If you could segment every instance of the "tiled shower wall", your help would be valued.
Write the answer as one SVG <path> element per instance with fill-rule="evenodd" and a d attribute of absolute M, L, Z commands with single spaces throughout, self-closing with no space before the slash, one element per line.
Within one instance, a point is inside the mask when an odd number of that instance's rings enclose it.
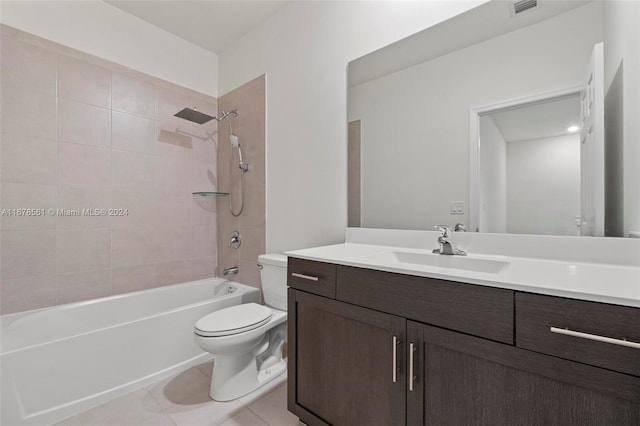
<path fill-rule="evenodd" d="M 257 256 L 265 252 L 265 82 L 265 76 L 263 75 L 220 97 L 219 102 L 220 111 L 238 110 L 238 115 L 231 120 L 233 133 L 238 136 L 243 154 L 243 160 L 249 164 L 249 170 L 243 175 L 244 208 L 239 217 L 233 217 L 230 212 L 229 202 L 233 202 L 234 212 L 238 212 L 240 204 L 240 170 L 238 166 L 237 149 L 230 150 L 229 134 L 230 130 L 228 121 L 219 122 L 218 172 L 220 188 L 231 192 L 230 196 L 218 197 L 218 254 L 219 276 L 225 268 L 236 266 L 240 269 L 238 274 L 226 278 L 256 287 L 260 287 L 260 272 L 257 266 Z M 242 243 L 239 249 L 229 247 L 231 235 L 235 229 L 241 233 Z"/>
<path fill-rule="evenodd" d="M 218 113 L 216 99 L 146 75 L 2 25 L 1 51 L 2 77 L 1 96 L 0 207 L 5 213 L 1 218 L 0 287 L 1 313 L 9 313 L 216 276 L 216 200 L 191 195 L 195 191 L 216 190 L 216 121 L 199 126 L 172 116 L 187 105 L 212 115 Z M 128 214 L 121 216 L 63 216 L 58 209 L 126 209 Z M 14 216 L 11 209 L 43 209 L 38 216 Z"/>

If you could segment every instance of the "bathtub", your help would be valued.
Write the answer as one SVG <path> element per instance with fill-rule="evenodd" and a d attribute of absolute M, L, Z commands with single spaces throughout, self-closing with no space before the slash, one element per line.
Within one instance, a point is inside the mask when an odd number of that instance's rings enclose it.
<path fill-rule="evenodd" d="M 255 288 L 217 278 L 203 280 L 37 310 L 7 315 L 0 317 L 0 396 L 1 410 L 0 425 L 47 425 L 61 420 L 209 359 L 211 355 L 201 350 L 194 342 L 193 331 L 194 323 L 204 315 L 224 307 L 251 302 L 260 303 L 260 291 Z"/>

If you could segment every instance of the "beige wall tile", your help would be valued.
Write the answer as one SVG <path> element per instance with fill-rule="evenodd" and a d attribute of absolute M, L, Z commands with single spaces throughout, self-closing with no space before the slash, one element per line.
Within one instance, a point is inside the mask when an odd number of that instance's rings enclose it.
<path fill-rule="evenodd" d="M 191 174 L 191 188 L 195 191 L 216 191 L 218 188 L 216 173 L 216 168 L 215 161 L 211 161 L 207 162 L 194 160 L 192 163 Z"/>
<path fill-rule="evenodd" d="M 192 257 L 191 250 L 191 226 L 173 226 L 171 227 L 158 227 L 154 229 L 154 233 L 156 242 L 155 255 L 156 262 L 165 262 L 190 259 Z"/>
<path fill-rule="evenodd" d="M 153 189 L 155 180 L 155 161 L 153 155 L 135 152 L 126 151 L 112 150 L 111 157 L 112 178 L 111 182 L 113 187 L 129 187 L 134 186 L 148 191 Z"/>
<path fill-rule="evenodd" d="M 108 211 L 111 207 L 111 189 L 108 187 L 98 187 L 76 186 L 60 185 L 58 188 L 58 208 L 73 213 L 68 215 L 59 213 L 57 216 L 57 229 L 73 229 L 108 228 L 110 224 L 110 217 L 106 215 L 83 214 L 82 209 L 93 210 L 100 209 Z M 80 215 L 74 215 L 79 209 Z"/>
<path fill-rule="evenodd" d="M 111 147 L 111 111 L 108 109 L 78 102 L 62 99 L 58 99 L 58 142 L 63 142 L 105 147 Z"/>
<path fill-rule="evenodd" d="M 140 265 L 146 265 L 155 263 L 155 249 L 156 245 L 153 228 L 147 227 L 146 228 L 124 229 L 111 229 L 112 267 L 117 268 Z"/>
<path fill-rule="evenodd" d="M 0 189 L 2 196 L 2 209 L 12 210 L 13 209 L 29 209 L 29 212 L 24 211 L 23 215 L 7 215 L 0 218 L 0 226 L 2 230 L 15 230 L 22 229 L 26 230 L 43 229 L 55 229 L 55 225 L 56 219 L 54 215 L 49 214 L 49 209 L 57 207 L 57 187 L 54 185 L 47 185 L 16 183 L 11 183 L 5 182 L 0 185 Z M 19 210 L 14 213 L 18 214 Z"/>
<path fill-rule="evenodd" d="M 191 104 L 191 99 L 189 95 L 181 91 L 169 88 L 161 87 L 155 87 L 155 119 L 158 120 L 172 117 L 181 110 L 187 107 L 192 108 L 195 106 Z M 179 118 L 175 118 L 175 123 L 184 123 L 185 127 L 190 122 Z"/>
<path fill-rule="evenodd" d="M 217 168 L 217 120 L 199 126 L 173 116 L 184 107 L 195 107 L 206 114 L 217 115 L 218 103 L 216 99 L 18 30 L 1 25 L 2 37 L 0 59 L 2 63 L 0 172 L 2 207 L 60 209 L 127 209 L 125 216 L 54 216 L 0 220 L 2 253 L 0 277 L 7 286 L 7 298 L 19 310 L 137 290 L 215 276 L 217 261 L 217 199 L 191 196 L 192 191 L 218 189 Z M 239 229 L 240 219 L 228 219 L 229 226 Z M 237 265 L 240 259 L 236 252 L 229 254 Z"/>
<path fill-rule="evenodd" d="M 264 230 L 266 220 L 265 216 L 266 204 L 265 196 L 266 188 L 265 184 L 254 184 L 245 189 L 244 195 L 246 215 L 243 219 L 242 224 L 243 226 L 260 227 Z"/>
<path fill-rule="evenodd" d="M 217 262 L 216 257 L 206 257 L 202 258 L 196 258 L 192 259 L 192 280 L 197 280 L 214 277 L 216 276 L 216 270 Z"/>
<path fill-rule="evenodd" d="M 125 112 L 148 118 L 154 118 L 154 86 L 149 82 L 130 76 L 114 72 L 112 75 L 112 106 L 113 110 Z"/>
<path fill-rule="evenodd" d="M 51 276 L 56 274 L 56 231 L 52 230 L 18 230 L 16 231 L 0 231 L 1 248 L 0 253 L 2 267 L 0 273 L 0 279 L 4 280 L 37 276 Z"/>
<path fill-rule="evenodd" d="M 57 279 L 55 275 L 41 276 L 4 280 L 0 282 L 0 314 L 6 314 L 51 306 L 57 304 Z"/>
<path fill-rule="evenodd" d="M 76 272 L 84 272 L 102 270 L 111 268 L 111 246 L 109 229 L 79 229 L 77 230 L 59 230 L 56 232 L 57 236 L 57 262 L 58 274 L 62 274 Z"/>
<path fill-rule="evenodd" d="M 60 274 L 58 278 L 58 303 L 68 303 L 109 296 L 111 293 L 111 269 L 105 270 L 73 273 L 67 274 Z"/>
<path fill-rule="evenodd" d="M 243 153 L 244 161 L 249 164 L 249 171 L 243 174 L 242 193 L 240 187 L 240 173 L 237 167 L 238 155 L 236 150 L 229 147 L 229 127 L 223 123 L 219 123 L 217 163 L 218 186 L 230 192 L 230 196 L 218 200 L 218 263 L 220 268 L 228 267 L 227 263 L 234 260 L 240 271 L 233 280 L 257 287 L 260 287 L 259 271 L 256 267 L 257 256 L 265 251 L 265 155 L 264 150 L 265 130 L 264 75 L 226 94 L 219 99 L 218 106 L 220 111 L 238 109 L 238 116 L 232 119 L 233 131 L 239 138 Z M 240 230 L 242 237 L 242 245 L 238 251 L 228 247 L 228 238 L 234 229 Z M 239 208 L 241 192 L 244 199 L 244 208 L 242 214 L 236 218 L 230 214 L 228 206 L 230 199 L 236 212 Z M 228 160 L 231 151 L 232 161 Z"/>
<path fill-rule="evenodd" d="M 58 181 L 59 185 L 97 186 L 109 186 L 111 179 L 111 152 L 109 149 L 78 144 L 62 143 L 58 143 Z"/>
<path fill-rule="evenodd" d="M 112 271 L 112 294 L 119 294 L 148 289 L 156 287 L 156 267 L 154 263 L 149 265 L 144 265 L 120 268 L 114 268 Z"/>
<path fill-rule="evenodd" d="M 164 193 L 156 193 L 154 200 L 154 214 L 151 219 L 152 219 L 154 224 L 160 227 L 173 226 L 186 226 L 190 225 L 190 219 L 189 202 L 192 194 L 165 195 Z"/>
<path fill-rule="evenodd" d="M 217 252 L 217 236 L 216 227 L 211 225 L 192 226 L 192 257 L 215 257 Z"/>
<path fill-rule="evenodd" d="M 139 152 L 151 154 L 155 151 L 154 130 L 154 121 L 150 119 L 135 116 L 130 114 L 113 111 L 112 116 L 112 149 Z"/>
<path fill-rule="evenodd" d="M 21 42 L 14 37 L 10 37 L 2 35 L 0 49 L 2 53 L 0 56 L 1 67 L 0 71 L 3 87 L 8 85 L 38 91 L 51 96 L 55 96 L 56 92 L 56 55 L 49 51 L 40 47 Z"/>
<path fill-rule="evenodd" d="M 183 195 L 192 193 L 191 182 L 191 158 L 190 151 L 184 148 L 163 144 L 159 144 L 156 158 L 155 173 L 155 183 L 157 192 L 167 195 Z"/>
<path fill-rule="evenodd" d="M 156 286 L 162 286 L 176 284 L 190 281 L 192 274 L 192 260 L 182 260 L 180 261 L 162 262 L 156 264 L 157 277 L 156 278 Z"/>
<path fill-rule="evenodd" d="M 212 224 L 216 226 L 217 197 L 207 197 L 195 195 L 192 195 L 190 204 L 191 216 L 191 221 L 192 225 L 203 225 Z"/>
<path fill-rule="evenodd" d="M 149 191 L 147 187 L 112 187 L 112 200 L 111 205 L 113 209 L 126 210 L 126 214 L 122 215 L 115 215 L 110 217 L 111 229 L 138 229 L 148 227 L 155 217 L 156 208 L 155 199 L 152 192 Z"/>
<path fill-rule="evenodd" d="M 111 71 L 102 67 L 74 58 L 66 56 L 59 56 L 58 61 L 58 87 L 58 97 L 106 108 L 111 108 Z"/>
<path fill-rule="evenodd" d="M 14 134 L 18 134 L 24 137 L 32 137 L 54 141 L 56 140 L 56 99 L 54 96 L 35 91 L 15 88 L 3 85 L 1 92 L 1 119 L 0 123 L 3 133 Z"/>
<path fill-rule="evenodd" d="M 1 154 L 0 152 L 1 164 L 0 170 L 1 176 L 1 180 L 7 182 L 16 182 L 53 185 L 57 185 L 57 144 L 49 140 L 28 137 L 18 134 L 11 134 L 3 133 L 0 135 L 1 141 Z"/>

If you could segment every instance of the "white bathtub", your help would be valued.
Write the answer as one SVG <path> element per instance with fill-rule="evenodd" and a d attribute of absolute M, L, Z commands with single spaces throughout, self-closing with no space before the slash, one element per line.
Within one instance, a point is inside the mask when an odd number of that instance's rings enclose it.
<path fill-rule="evenodd" d="M 202 351 L 194 342 L 193 327 L 196 320 L 213 311 L 241 303 L 254 302 L 260 303 L 260 291 L 254 288 L 216 278 L 138 292 L 9 315 L 0 317 L 0 341 L 1 411 L 0 424 L 9 426 L 20 425 L 45 425 L 53 423 L 163 378 L 180 370 L 207 360 L 212 356 Z"/>

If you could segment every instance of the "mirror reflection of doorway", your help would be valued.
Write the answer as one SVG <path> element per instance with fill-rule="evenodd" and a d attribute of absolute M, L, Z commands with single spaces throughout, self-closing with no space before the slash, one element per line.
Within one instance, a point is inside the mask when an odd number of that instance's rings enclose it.
<path fill-rule="evenodd" d="M 585 70 L 584 85 L 576 88 L 504 103 L 473 110 L 471 114 L 472 127 L 479 132 L 471 137 L 472 149 L 475 140 L 478 153 L 477 172 L 477 229 L 481 232 L 499 232 L 527 234 L 605 236 L 605 165 L 603 59 L 603 43 L 597 43 Z"/>
<path fill-rule="evenodd" d="M 560 235 L 580 235 L 581 219 L 581 162 L 580 157 L 581 103 L 580 92 L 563 96 L 515 106 L 482 114 L 479 121 L 480 152 L 479 227 L 481 232 Z"/>

